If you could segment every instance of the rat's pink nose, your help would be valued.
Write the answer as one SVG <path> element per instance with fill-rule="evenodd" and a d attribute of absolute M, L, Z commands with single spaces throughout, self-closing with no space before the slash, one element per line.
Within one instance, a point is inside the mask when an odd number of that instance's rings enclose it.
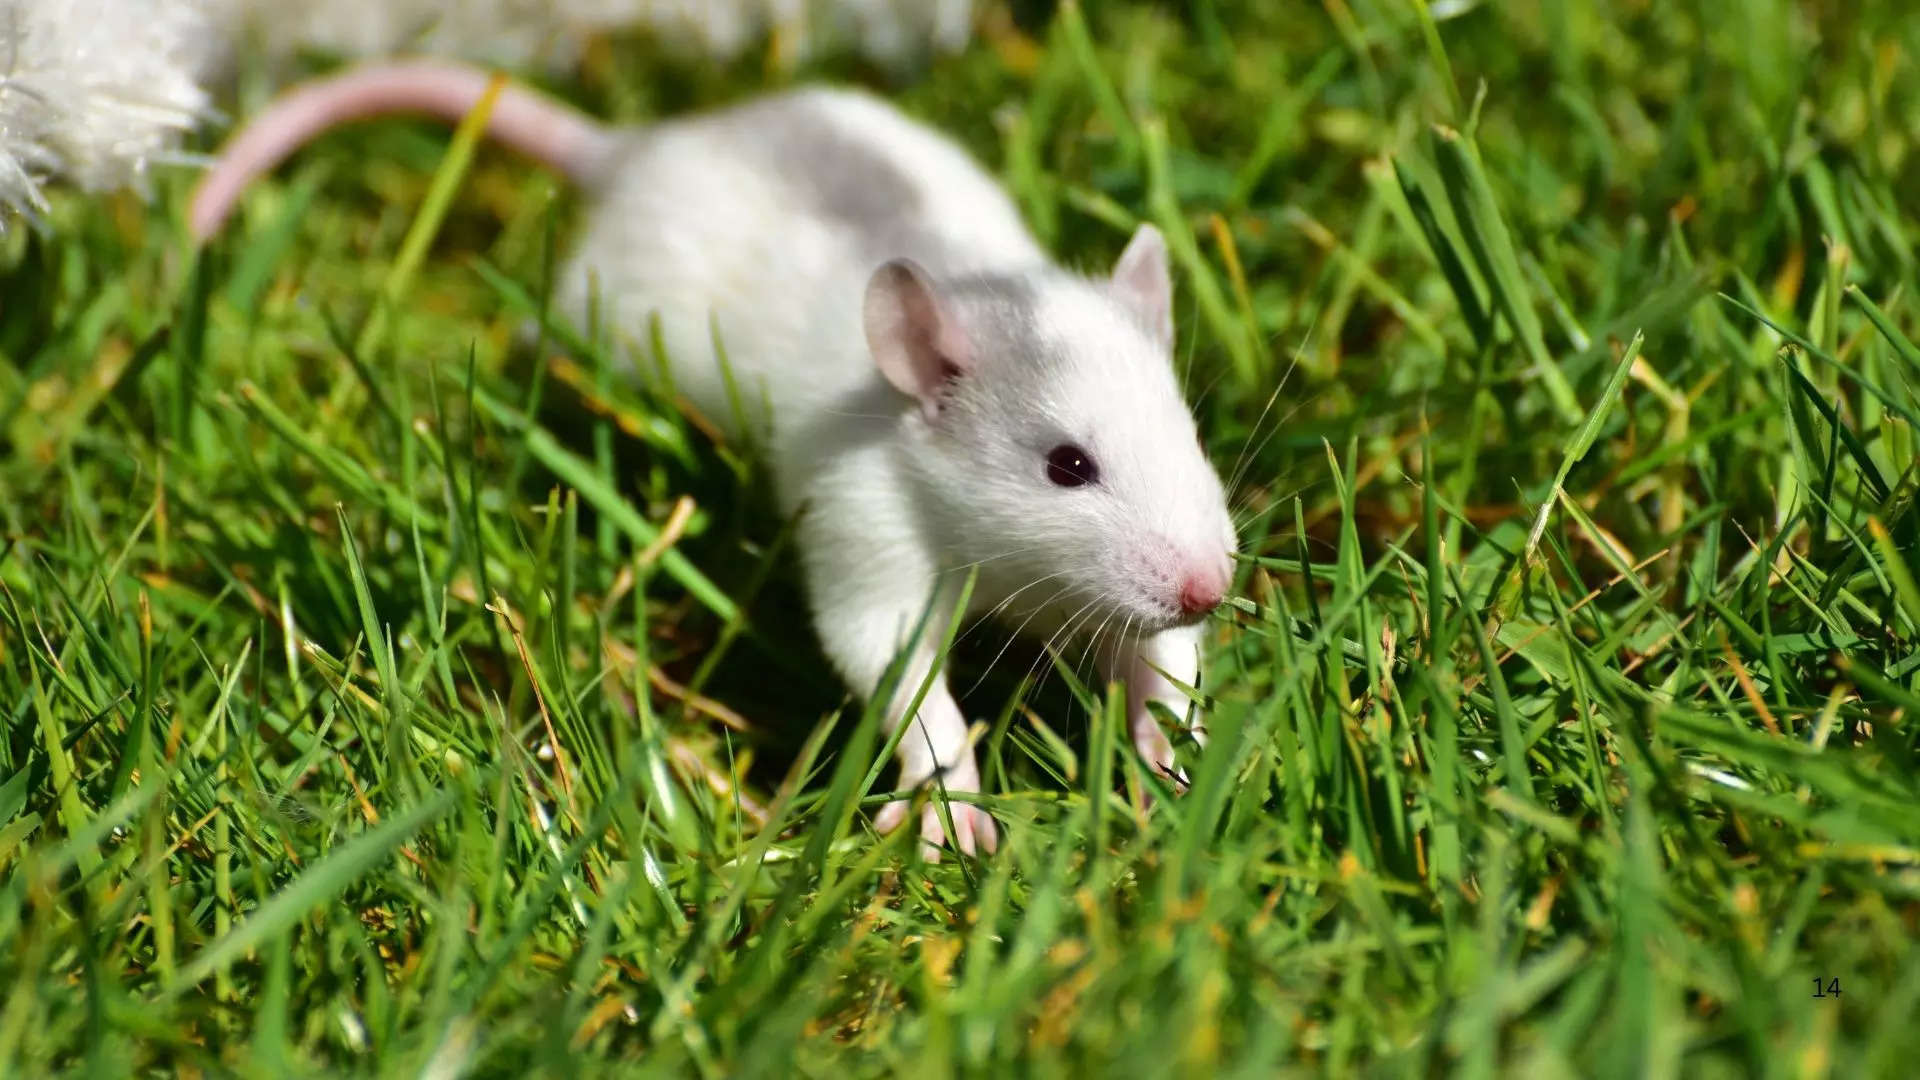
<path fill-rule="evenodd" d="M 1183 615 L 1190 617 L 1203 615 L 1217 608 L 1223 600 L 1228 584 L 1227 576 L 1223 570 L 1217 568 L 1209 570 L 1190 571 L 1181 582 L 1178 598 Z"/>

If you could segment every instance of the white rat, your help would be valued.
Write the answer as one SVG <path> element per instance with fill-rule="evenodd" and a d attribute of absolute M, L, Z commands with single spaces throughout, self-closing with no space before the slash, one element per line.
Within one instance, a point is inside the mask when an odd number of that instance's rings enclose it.
<path fill-rule="evenodd" d="M 1189 716 L 1188 696 L 1162 676 L 1197 683 L 1201 623 L 1228 591 L 1235 538 L 1219 478 L 1203 452 L 1171 364 L 1171 286 L 1162 236 L 1141 225 L 1106 279 L 1070 273 L 1047 260 L 1004 191 L 956 144 L 865 93 L 810 87 L 636 130 L 609 130 L 555 100 L 508 85 L 490 114 L 489 135 L 559 170 L 584 188 L 588 212 L 581 239 L 558 280 L 558 309 L 578 321 L 593 307 L 630 342 L 645 342 L 656 312 L 678 389 L 733 436 L 752 435 L 768 453 L 783 511 L 800 511 L 798 541 L 815 628 L 840 676 L 867 700 L 932 600 L 934 608 L 885 713 L 892 732 L 931 671 L 932 683 L 898 750 L 901 790 L 939 777 L 949 791 L 977 792 L 981 783 L 965 718 L 939 665 L 939 639 L 970 569 L 978 571 L 969 611 L 995 612 L 1026 632 L 1090 638 L 1109 676 L 1129 685 L 1130 737 L 1149 766 L 1173 776 L 1172 744 L 1146 706 L 1152 700 Z M 194 196 L 190 224 L 200 240 L 215 232 L 248 182 L 325 129 L 367 115 L 416 111 L 456 120 L 478 103 L 490 78 L 483 71 L 436 62 L 361 68 L 299 88 L 271 106 L 228 144 Z M 948 840 L 967 853 L 997 846 L 996 825 L 981 806 L 952 802 L 953 837 L 929 802 L 920 828 L 933 853 Z M 716 328 L 749 418 L 736 416 L 713 342 Z M 882 832 L 901 824 L 910 807 L 895 801 L 875 818 Z"/>

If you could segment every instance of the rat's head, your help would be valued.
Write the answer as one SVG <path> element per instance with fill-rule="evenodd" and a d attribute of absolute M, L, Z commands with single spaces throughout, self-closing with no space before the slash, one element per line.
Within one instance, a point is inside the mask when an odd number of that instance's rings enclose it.
<path fill-rule="evenodd" d="M 905 436 L 930 524 L 955 564 L 978 564 L 986 594 L 1009 597 L 1009 611 L 1051 614 L 1046 621 L 1152 632 L 1197 621 L 1220 603 L 1228 587 L 1235 540 L 1220 481 L 1204 453 L 1171 365 L 1171 289 L 1164 243 L 1152 226 L 1141 226 L 1107 279 L 1090 279 L 1059 272 L 938 282 L 909 260 L 890 261 L 871 278 L 863 307 L 868 344 L 883 376 L 918 405 L 904 420 Z"/>

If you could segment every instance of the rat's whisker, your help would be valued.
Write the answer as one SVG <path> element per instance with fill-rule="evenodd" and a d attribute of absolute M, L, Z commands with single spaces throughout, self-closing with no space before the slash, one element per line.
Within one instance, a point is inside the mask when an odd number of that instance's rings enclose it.
<path fill-rule="evenodd" d="M 1131 626 L 1134 616 L 1130 613 L 1126 614 L 1120 632 L 1109 639 L 1106 635 L 1117 612 L 1109 614 L 1091 635 L 1081 666 L 1092 660 L 1096 668 L 1104 668 L 1105 672 L 1100 684 L 1103 689 L 1117 678 L 1124 680 L 1127 674 L 1120 670 L 1119 655 L 1125 641 L 1125 630 Z M 1079 676 L 1084 681 L 1086 676 Z"/>
<path fill-rule="evenodd" d="M 1064 576 L 1069 571 L 1061 570 L 1038 578 L 1017 589 L 976 620 L 955 641 L 962 640 L 975 629 L 1000 615 L 1017 597 L 1036 586 L 1048 581 Z M 1024 629 L 1026 623 L 1048 607 L 1060 593 L 1056 592 L 1045 601 L 1033 608 L 1022 623 L 1020 629 Z M 1020 632 L 1016 629 L 1015 636 Z"/>
<path fill-rule="evenodd" d="M 1231 369 L 1225 365 L 1221 365 L 1213 377 L 1194 399 L 1193 409 L 1196 414 L 1200 413 L 1202 406 L 1206 399 L 1219 385 Z"/>
<path fill-rule="evenodd" d="M 1227 485 L 1227 491 L 1235 491 L 1246 478 L 1246 472 L 1259 461 L 1259 454 L 1274 437 L 1282 430 L 1309 404 L 1319 395 L 1312 395 L 1297 402 L 1276 420 L 1272 427 L 1256 446 L 1252 441 L 1255 432 L 1250 432 L 1240 458 L 1231 474 L 1231 478 Z"/>
<path fill-rule="evenodd" d="M 1272 496 L 1269 505 L 1264 507 L 1244 506 L 1238 509 L 1230 511 L 1230 518 L 1237 533 L 1261 514 L 1271 509 L 1273 504 L 1282 504 L 1313 490 L 1319 486 L 1331 483 L 1328 478 L 1320 478 L 1297 486 L 1288 491 Z"/>
<path fill-rule="evenodd" d="M 1027 675 L 1032 677 L 1038 674 L 1035 690 L 1044 685 L 1046 676 L 1051 673 L 1051 665 L 1044 671 L 1040 671 L 1040 665 L 1045 664 L 1055 653 L 1056 646 L 1072 629 L 1084 613 L 1107 598 L 1108 592 L 1104 590 L 1089 599 L 1085 604 L 1053 631 L 1041 645 L 1039 652 L 1027 670 Z"/>
<path fill-rule="evenodd" d="M 1129 724 L 1131 719 L 1131 699 L 1141 693 L 1132 686 L 1134 664 L 1130 661 L 1125 666 L 1125 670 L 1118 670 L 1121 666 L 1118 662 L 1119 653 L 1130 640 L 1136 616 L 1130 613 L 1110 644 L 1115 660 L 1114 667 L 1119 679 L 1124 685 L 1123 693 L 1128 694 Z M 1131 743 L 1131 731 L 1129 730 L 1128 739 Z"/>
<path fill-rule="evenodd" d="M 1091 634 L 1086 633 L 1085 626 L 1101 613 L 1096 611 L 1088 615 L 1067 642 L 1078 640 L 1084 644 L 1084 648 L 1072 669 L 1076 678 L 1084 685 L 1088 684 L 1088 660 L 1097 659 L 1102 634 L 1113 618 L 1120 614 L 1119 608 L 1115 607 L 1106 609 L 1105 616 Z M 1112 594 L 1103 594 L 1103 600 L 1113 599 Z"/>
<path fill-rule="evenodd" d="M 1097 606 L 1107 601 L 1111 591 L 1103 589 L 1091 598 L 1087 602 L 1050 634 L 1042 646 L 1043 655 L 1053 653 L 1072 639 L 1079 625 L 1099 612 Z"/>
<path fill-rule="evenodd" d="M 1017 597 L 1029 589 L 1048 580 L 1059 577 L 1069 571 L 1061 570 L 1041 577 L 1017 589 L 982 615 L 969 619 L 969 624 L 955 639 L 956 644 L 964 640 L 982 625 L 998 616 Z M 1027 551 L 1037 550 L 1041 545 L 1030 545 L 983 559 L 976 563 L 954 568 L 956 570 L 965 569 Z"/>
<path fill-rule="evenodd" d="M 1283 387 L 1276 385 L 1242 443 L 1240 453 L 1236 457 L 1233 468 L 1229 470 L 1230 481 L 1227 486 L 1230 492 L 1236 485 L 1241 471 L 1245 463 L 1254 438 L 1259 432 L 1269 413 L 1277 401 Z"/>
<path fill-rule="evenodd" d="M 958 564 L 940 572 L 942 574 L 954 574 L 981 566 L 1017 555 L 1032 551 L 1039 550 L 1043 545 L 1034 544 L 1016 548 L 970 562 Z"/>
<path fill-rule="evenodd" d="M 1087 650 L 1083 658 L 1082 667 L 1087 659 L 1096 659 L 1101 657 L 1107 645 L 1104 635 L 1115 617 L 1122 613 L 1116 609 L 1110 612 L 1090 636 Z M 1120 641 L 1124 640 L 1124 636 L 1118 635 L 1113 639 L 1113 647 L 1117 649 Z M 1130 625 L 1134 616 L 1127 612 L 1123 625 Z"/>
<path fill-rule="evenodd" d="M 1229 491 L 1236 487 L 1248 456 L 1248 448 L 1279 396 L 1291 379 L 1292 374 L 1298 367 L 1307 344 L 1312 338 L 1319 316 L 1318 311 L 1293 352 L 1287 368 L 1283 371 L 1242 446 L 1242 451 L 1233 468 L 1228 472 L 1233 479 L 1226 485 Z M 1274 433 L 1280 429 L 1284 419 L 1275 423 Z M 1299 410 L 1297 404 L 1295 409 L 1287 414 L 1286 420 Z"/>
<path fill-rule="evenodd" d="M 1100 614 L 1100 609 L 1095 605 L 1103 605 L 1112 599 L 1114 595 L 1111 589 L 1102 591 L 1084 605 L 1073 616 L 1051 635 L 1043 646 L 1042 658 L 1054 655 L 1058 647 L 1075 639 L 1080 629 L 1088 621 Z"/>
<path fill-rule="evenodd" d="M 1059 596 L 1068 591 L 1071 586 L 1063 586 L 1057 590 L 1042 604 L 1036 606 L 1013 632 L 1007 635 L 1000 649 L 979 676 L 964 693 L 969 695 L 976 691 L 989 675 L 1015 639 L 1018 638 L 1029 622 L 1042 611 L 1047 609 Z M 1062 571 L 1037 580 L 1022 588 L 1020 592 L 1066 573 Z M 1010 597 L 999 606 L 1003 606 L 1013 598 Z"/>

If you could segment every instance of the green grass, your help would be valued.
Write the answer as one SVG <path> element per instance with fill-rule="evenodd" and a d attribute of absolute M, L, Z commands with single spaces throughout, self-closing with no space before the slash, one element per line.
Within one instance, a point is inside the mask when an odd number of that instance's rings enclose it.
<path fill-rule="evenodd" d="M 892 92 L 1000 170 L 1045 241 L 1071 263 L 1103 267 L 1142 217 L 1162 225 L 1178 263 L 1181 367 L 1243 523 L 1244 563 L 1205 678 L 1212 742 L 1191 754 L 1192 792 L 1138 811 L 1143 776 L 1082 669 L 965 632 L 955 652 L 1005 841 L 997 858 L 927 865 L 867 824 L 886 791 L 875 720 L 845 701 L 799 619 L 790 548 L 753 459 L 617 380 L 590 334 L 514 350 L 579 206 L 550 176 L 485 147 L 462 179 L 446 128 L 395 120 L 330 135 L 259 187 L 219 244 L 196 262 L 182 239 L 188 175 L 163 176 L 156 200 L 59 201 L 51 235 L 11 226 L 0 241 L 0 710 L 0 1075 L 497 1075 L 1268 1074 L 1898 1077 L 1920 1056 L 1920 514 L 1914 509 L 1920 202 L 1920 24 L 1898 3 L 1452 4 L 1200 0 L 1185 14 L 1089 3 L 1084 22 L 990 9 L 976 46 Z M 617 40 L 557 90 L 602 115 L 633 122 L 816 76 L 875 81 L 847 63 L 698 71 Z M 251 76 L 229 100 L 244 115 L 269 89 Z"/>

